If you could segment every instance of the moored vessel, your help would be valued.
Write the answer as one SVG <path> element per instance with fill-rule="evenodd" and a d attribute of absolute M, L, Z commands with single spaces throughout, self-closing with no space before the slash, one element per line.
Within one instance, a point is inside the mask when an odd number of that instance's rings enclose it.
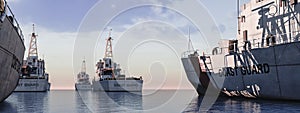
<path fill-rule="evenodd" d="M 1 102 L 7 98 L 13 91 L 16 87 L 19 79 L 19 75 L 21 74 L 21 67 L 24 55 L 25 48 L 24 44 L 24 40 L 22 32 L 16 19 L 10 8 L 5 0 L 0 0 L 0 62 L 1 66 L 0 71 L 0 102 Z"/>
<path fill-rule="evenodd" d="M 299 40 L 300 36 L 300 25 L 299 21 L 300 17 L 299 13 L 300 5 L 297 0 L 251 0 L 249 3 L 242 5 L 238 20 L 238 28 L 237 39 L 231 40 L 223 40 L 219 42 L 219 46 L 214 48 L 211 54 L 200 54 L 196 51 L 184 53 L 182 60 L 187 76 L 200 95 L 203 95 L 208 89 L 209 84 L 213 85 L 213 88 L 228 96 L 240 96 L 250 98 L 281 99 L 290 100 L 300 100 L 300 91 L 295 88 L 300 86 L 300 77 L 298 76 L 300 65 L 299 56 L 300 58 L 300 44 Z"/>
<path fill-rule="evenodd" d="M 121 70 L 120 65 L 113 61 L 112 44 L 112 39 L 109 32 L 109 36 L 106 43 L 106 47 L 105 54 L 104 58 L 99 60 L 96 65 L 97 67 L 97 76 L 92 80 L 92 84 L 93 90 L 97 91 L 106 91 L 125 92 L 138 92 L 142 91 L 143 83 L 142 77 L 126 77 L 125 74 L 121 74 Z"/>
<path fill-rule="evenodd" d="M 39 59 L 38 55 L 37 44 L 37 40 L 36 36 L 34 29 L 34 24 L 33 26 L 33 34 L 32 32 L 31 37 L 30 46 L 28 52 L 28 56 L 26 60 L 23 61 L 23 65 L 21 70 L 22 74 L 19 77 L 19 81 L 17 86 L 15 90 L 14 91 L 34 92 L 37 91 L 46 91 L 50 90 L 49 75 L 45 70 L 46 70 L 45 65 L 45 60 L 41 59 Z"/>
<path fill-rule="evenodd" d="M 83 60 L 82 65 L 81 73 L 80 71 L 77 75 L 77 80 L 75 84 L 75 89 L 78 90 L 90 90 L 92 89 L 91 84 L 89 77 L 89 76 L 86 72 L 86 64 L 85 60 Z"/>

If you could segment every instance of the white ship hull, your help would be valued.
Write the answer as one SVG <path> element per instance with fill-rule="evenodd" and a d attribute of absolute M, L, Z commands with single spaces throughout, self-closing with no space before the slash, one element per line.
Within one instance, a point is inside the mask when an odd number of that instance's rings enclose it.
<path fill-rule="evenodd" d="M 92 85 L 90 84 L 86 84 L 76 83 L 75 85 L 75 89 L 78 90 L 92 90 Z"/>
<path fill-rule="evenodd" d="M 117 92 L 138 92 L 142 91 L 143 80 L 110 80 L 94 81 L 93 79 L 92 86 L 93 90 L 96 91 L 100 91 Z"/>
<path fill-rule="evenodd" d="M 15 90 L 13 91 L 18 92 L 18 91 L 22 92 L 44 92 L 49 90 L 49 85 L 50 85 L 46 79 L 19 79 L 19 82 Z"/>

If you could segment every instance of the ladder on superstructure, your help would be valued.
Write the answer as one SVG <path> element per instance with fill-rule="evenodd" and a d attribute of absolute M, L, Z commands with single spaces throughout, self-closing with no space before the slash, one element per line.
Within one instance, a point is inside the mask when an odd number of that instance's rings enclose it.
<path fill-rule="evenodd" d="M 211 73 L 213 71 L 213 67 L 211 57 L 209 56 L 202 55 L 204 56 L 200 56 L 201 61 L 202 59 L 203 64 L 201 65 L 204 65 L 204 69 L 201 69 L 202 72 L 207 72 Z"/>

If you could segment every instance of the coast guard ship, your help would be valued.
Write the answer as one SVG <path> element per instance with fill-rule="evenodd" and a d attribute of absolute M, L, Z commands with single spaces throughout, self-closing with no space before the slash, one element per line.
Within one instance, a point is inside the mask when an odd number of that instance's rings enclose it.
<path fill-rule="evenodd" d="M 191 50 L 184 53 L 182 58 L 182 62 L 188 78 L 191 83 L 200 95 L 204 95 L 208 89 L 209 85 L 213 85 L 211 90 L 216 90 L 228 96 L 239 96 L 251 98 L 283 99 L 286 100 L 300 100 L 300 90 L 297 89 L 300 87 L 300 41 L 299 43 L 300 37 L 300 5 L 298 0 L 253 0 L 241 6 L 241 12 L 238 17 L 238 24 L 237 39 L 229 40 L 222 40 L 219 42 L 219 46 L 212 49 L 212 53 L 201 53 L 198 51 Z"/>

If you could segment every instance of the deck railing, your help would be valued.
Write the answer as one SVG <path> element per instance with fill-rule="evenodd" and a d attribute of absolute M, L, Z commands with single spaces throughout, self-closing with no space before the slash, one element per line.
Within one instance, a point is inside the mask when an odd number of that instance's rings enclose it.
<path fill-rule="evenodd" d="M 9 19 L 9 20 L 11 23 L 15 28 L 15 29 L 20 37 L 21 37 L 22 41 L 24 41 L 24 36 L 19 24 L 15 17 L 14 13 L 13 13 L 8 5 L 6 0 L 0 0 L 0 2 L 4 2 L 4 8 L 2 13 L 1 16 L 6 16 L 12 19 Z"/>

